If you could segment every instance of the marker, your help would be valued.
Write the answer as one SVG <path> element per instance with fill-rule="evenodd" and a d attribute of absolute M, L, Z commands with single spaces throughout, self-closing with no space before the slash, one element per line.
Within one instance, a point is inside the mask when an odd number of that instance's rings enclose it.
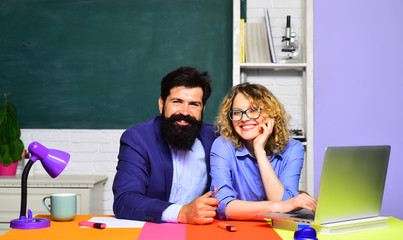
<path fill-rule="evenodd" d="M 224 229 L 228 231 L 233 232 L 237 231 L 237 227 L 223 222 L 219 222 L 218 225 L 218 227 Z"/>
<path fill-rule="evenodd" d="M 215 187 L 214 186 L 210 186 L 211 196 L 213 198 L 215 198 Z"/>
<path fill-rule="evenodd" d="M 91 227 L 93 228 L 102 229 L 106 228 L 106 224 L 104 223 L 100 223 L 85 221 L 81 221 L 77 224 L 79 224 L 79 226 Z"/>

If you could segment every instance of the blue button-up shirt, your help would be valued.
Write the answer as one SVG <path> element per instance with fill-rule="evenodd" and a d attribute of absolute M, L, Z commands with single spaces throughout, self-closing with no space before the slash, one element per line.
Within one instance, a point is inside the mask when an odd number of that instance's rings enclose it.
<path fill-rule="evenodd" d="M 204 194 L 205 187 L 207 184 L 207 169 L 205 157 L 205 152 L 202 144 L 200 140 L 196 139 L 191 151 L 188 151 L 171 149 L 171 153 L 173 164 L 173 178 L 169 202 L 176 203 L 169 206 L 162 214 L 162 221 L 169 222 L 177 222 L 177 217 L 182 206 L 191 202 L 196 198 Z"/>
<path fill-rule="evenodd" d="M 228 219 L 225 213 L 226 205 L 231 201 L 236 199 L 250 201 L 260 201 L 267 200 L 261 176 L 256 158 L 252 156 L 245 146 L 240 150 L 234 148 L 232 144 L 220 136 L 214 142 L 210 153 L 212 185 L 218 188 L 218 192 L 215 197 L 220 201 L 217 211 L 217 215 L 219 219 Z M 304 148 L 301 142 L 291 139 L 289 143 L 282 153 L 276 154 L 268 158 L 277 176 L 284 187 L 284 192 L 282 200 L 287 200 L 299 194 L 298 189 L 299 181 L 304 159 Z"/>

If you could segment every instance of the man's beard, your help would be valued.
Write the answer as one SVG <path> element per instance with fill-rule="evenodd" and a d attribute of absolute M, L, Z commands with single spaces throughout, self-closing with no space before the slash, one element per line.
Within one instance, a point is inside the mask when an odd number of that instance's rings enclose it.
<path fill-rule="evenodd" d="M 162 116 L 161 128 L 162 134 L 166 142 L 173 148 L 179 150 L 191 150 L 194 143 L 199 134 L 202 125 L 202 121 L 203 120 L 199 121 L 193 117 L 189 116 L 185 116 L 181 114 L 175 116 L 175 114 L 168 118 L 166 118 L 163 111 Z M 175 122 L 182 120 L 186 121 L 189 125 L 179 125 Z"/>

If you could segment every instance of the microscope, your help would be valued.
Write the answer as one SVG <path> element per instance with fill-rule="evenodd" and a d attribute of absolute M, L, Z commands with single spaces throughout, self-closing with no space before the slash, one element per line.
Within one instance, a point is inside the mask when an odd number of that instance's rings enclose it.
<path fill-rule="evenodd" d="M 285 34 L 286 35 L 282 37 L 282 42 L 285 42 L 285 47 L 282 48 L 282 51 L 284 54 L 282 58 L 281 62 L 285 63 L 289 63 L 302 62 L 302 44 L 300 40 L 294 31 L 292 30 L 291 25 L 291 16 L 287 16 Z"/>

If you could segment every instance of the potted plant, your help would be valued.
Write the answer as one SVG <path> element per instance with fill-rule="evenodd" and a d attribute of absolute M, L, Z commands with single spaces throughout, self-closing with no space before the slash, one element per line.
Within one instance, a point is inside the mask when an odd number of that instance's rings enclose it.
<path fill-rule="evenodd" d="M 17 109 L 8 99 L 9 94 L 4 94 L 4 96 L 0 102 L 0 175 L 15 175 L 18 164 L 18 161 L 22 158 L 22 154 L 24 149 L 24 145 L 20 138 L 21 134 L 18 117 L 17 116 Z"/>

